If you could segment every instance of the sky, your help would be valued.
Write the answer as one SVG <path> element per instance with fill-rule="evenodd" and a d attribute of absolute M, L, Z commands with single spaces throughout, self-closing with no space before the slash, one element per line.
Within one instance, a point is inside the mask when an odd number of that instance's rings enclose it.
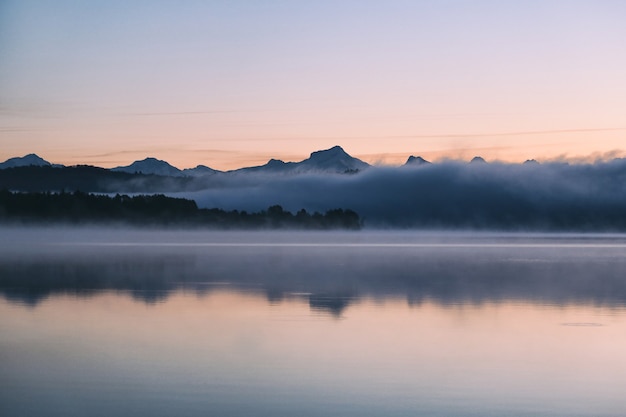
<path fill-rule="evenodd" d="M 262 164 L 271 158 L 300 162 L 314 151 L 339 145 L 352 155 L 374 164 L 401 164 L 412 154 L 431 160 L 468 159 L 478 154 L 486 159 L 513 162 L 568 159 L 589 160 L 626 156 L 626 2 L 619 0 L 568 1 L 408 0 L 283 1 L 275 0 L 152 1 L 2 0 L 0 4 L 0 160 L 33 152 L 54 163 L 115 167 L 152 155 L 182 168 L 203 164 L 220 170 Z"/>

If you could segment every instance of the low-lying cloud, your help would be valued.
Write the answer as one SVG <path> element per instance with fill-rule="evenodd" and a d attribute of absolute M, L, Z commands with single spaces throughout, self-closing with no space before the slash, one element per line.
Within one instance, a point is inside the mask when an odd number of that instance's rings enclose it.
<path fill-rule="evenodd" d="M 207 181 L 205 188 L 199 191 L 174 194 L 194 199 L 200 207 L 218 207 L 222 209 L 256 211 L 278 204 L 291 211 L 302 209 L 321 212 L 335 208 L 349 208 L 358 212 L 369 227 L 431 227 L 436 228 L 465 227 L 519 229 L 583 229 L 626 230 L 626 158 L 611 161 L 577 165 L 562 163 L 490 164 L 449 162 L 411 167 L 375 167 L 354 175 L 331 175 L 317 174 L 294 176 L 231 176 Z"/>

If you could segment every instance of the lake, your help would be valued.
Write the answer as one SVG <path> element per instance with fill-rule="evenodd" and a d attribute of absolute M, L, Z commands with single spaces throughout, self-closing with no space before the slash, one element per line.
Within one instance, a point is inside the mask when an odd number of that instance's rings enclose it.
<path fill-rule="evenodd" d="M 0 416 L 10 416 L 488 416 L 622 416 L 626 407 L 626 235 L 363 231 L 359 232 L 263 232 L 161 231 L 109 229 L 34 229 L 2 228 L 0 247 Z"/>

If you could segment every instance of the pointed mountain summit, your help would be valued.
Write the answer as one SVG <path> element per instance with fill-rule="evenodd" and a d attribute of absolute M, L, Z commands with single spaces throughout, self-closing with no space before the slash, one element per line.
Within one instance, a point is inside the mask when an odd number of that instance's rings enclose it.
<path fill-rule="evenodd" d="M 487 162 L 483 158 L 479 156 L 476 156 L 468 163 L 473 164 L 486 164 Z"/>
<path fill-rule="evenodd" d="M 164 176 L 181 176 L 183 175 L 181 170 L 171 165 L 165 161 L 156 159 L 157 158 L 149 157 L 142 160 L 134 162 L 128 166 L 122 166 L 111 169 L 111 171 L 116 171 L 120 172 L 150 174 Z"/>
<path fill-rule="evenodd" d="M 404 165 L 407 166 L 414 166 L 427 165 L 432 163 L 428 161 L 419 156 L 416 157 L 411 155 L 409 157 Z"/>
<path fill-rule="evenodd" d="M 0 164 L 0 169 L 27 166 L 52 166 L 52 164 L 35 154 L 29 154 L 22 157 L 15 157 L 11 158 Z"/>
<path fill-rule="evenodd" d="M 339 146 L 335 146 L 329 149 L 313 152 L 308 159 L 302 161 L 297 164 L 297 171 L 302 172 L 311 171 L 340 173 L 355 172 L 368 168 L 370 165 L 357 158 L 352 157 Z"/>

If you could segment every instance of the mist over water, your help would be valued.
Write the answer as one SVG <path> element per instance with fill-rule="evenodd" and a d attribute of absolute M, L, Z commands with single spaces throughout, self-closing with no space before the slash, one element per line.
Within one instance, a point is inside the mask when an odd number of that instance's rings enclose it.
<path fill-rule="evenodd" d="M 336 232 L 231 232 L 96 228 L 3 228 L 0 246 L 0 334 L 0 403 L 3 415 L 65 416 L 69 415 L 234 416 L 379 416 L 429 415 L 434 416 L 620 416 L 626 404 L 620 389 L 626 384 L 625 336 L 623 330 L 626 325 L 626 234 L 485 233 L 386 231 Z"/>
<path fill-rule="evenodd" d="M 181 290 L 196 292 L 201 295 L 226 286 L 233 291 L 254 292 L 273 302 L 293 296 L 312 303 L 326 296 L 330 306 L 335 298 L 341 310 L 361 299 L 404 299 L 410 304 L 429 300 L 445 305 L 473 302 L 506 302 L 512 300 L 553 304 L 582 303 L 620 306 L 626 302 L 626 283 L 622 275 L 626 267 L 626 235 L 597 235 L 422 232 L 183 232 L 177 231 L 51 228 L 44 230 L 5 229 L 6 242 L 0 254 L 0 290 L 6 298 L 34 305 L 51 295 L 69 293 L 88 295 L 99 291 L 110 290 L 127 293 L 136 299 L 150 303 Z"/>

